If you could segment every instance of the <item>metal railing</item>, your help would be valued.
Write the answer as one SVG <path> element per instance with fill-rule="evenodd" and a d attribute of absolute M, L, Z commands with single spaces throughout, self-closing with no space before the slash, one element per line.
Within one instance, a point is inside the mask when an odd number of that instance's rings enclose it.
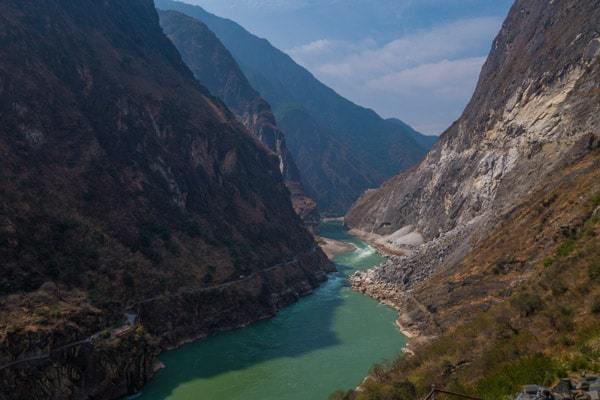
<path fill-rule="evenodd" d="M 462 394 L 443 390 L 437 389 L 434 386 L 429 394 L 422 400 L 436 400 L 436 394 L 444 394 L 463 399 L 472 400 L 482 400 L 482 399 Z"/>

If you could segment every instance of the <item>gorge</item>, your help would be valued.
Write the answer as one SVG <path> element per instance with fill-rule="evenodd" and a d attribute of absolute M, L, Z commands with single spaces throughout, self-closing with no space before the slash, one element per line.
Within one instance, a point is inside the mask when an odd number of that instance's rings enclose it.
<path fill-rule="evenodd" d="M 411 400 L 425 398 L 433 386 L 484 400 L 515 399 L 526 383 L 551 388 L 555 399 L 593 399 L 600 361 L 600 0 L 515 0 L 483 66 L 475 92 L 461 116 L 438 139 L 420 134 L 399 119 L 386 118 L 341 96 L 277 48 L 237 24 L 195 5 L 169 0 L 1 0 L 0 5 L 0 400 L 143 399 L 266 400 L 270 399 Z M 565 378 L 591 383 L 587 388 L 564 388 Z"/>
<path fill-rule="evenodd" d="M 280 169 L 287 187 L 292 195 L 292 202 L 296 211 L 308 226 L 314 226 L 319 223 L 319 213 L 315 201 L 305 194 L 299 171 L 290 152 L 286 146 L 284 134 L 278 127 L 269 105 L 252 87 L 231 55 L 214 34 L 200 21 L 175 11 L 161 11 L 159 14 L 163 30 L 177 48 L 183 59 L 200 83 L 210 90 L 213 95 L 224 101 L 227 106 L 248 129 L 256 137 L 272 152 L 279 158 Z"/>
<path fill-rule="evenodd" d="M 383 259 L 372 248 L 361 241 L 346 234 L 341 223 L 325 223 L 318 228 L 323 236 L 353 244 L 354 250 L 336 255 L 335 262 L 339 272 L 331 276 L 325 284 L 308 297 L 282 311 L 274 318 L 243 329 L 218 335 L 160 356 L 165 366 L 137 398 L 141 400 L 175 399 L 195 399 L 198 393 L 209 399 L 233 399 L 255 400 L 283 398 L 300 400 L 326 398 L 337 388 L 352 388 L 367 374 L 373 364 L 391 358 L 400 352 L 405 341 L 394 326 L 395 312 L 352 290 L 345 283 L 346 277 L 354 272 L 379 264 Z"/>
<path fill-rule="evenodd" d="M 323 215 L 342 216 L 364 190 L 377 186 L 398 172 L 411 166 L 421 158 L 437 138 L 420 134 L 405 124 L 383 119 L 373 111 L 359 106 L 344 98 L 318 80 L 308 71 L 296 63 L 286 54 L 274 47 L 266 40 L 252 34 L 234 22 L 211 14 L 200 7 L 172 0 L 155 0 L 158 9 L 178 11 L 204 23 L 220 40 L 235 59 L 250 83 L 270 104 L 279 126 L 285 134 L 288 146 L 299 169 L 302 180 L 309 195 L 316 200 Z"/>
<path fill-rule="evenodd" d="M 294 211 L 278 165 L 280 160 L 251 137 L 230 111 L 199 85 L 159 26 L 158 14 L 150 0 L 46 2 L 2 1 L 0 32 L 0 128 L 1 213 L 0 220 L 0 399 L 116 398 L 137 391 L 153 375 L 157 352 L 196 338 L 274 316 L 277 310 L 311 292 L 334 269 Z"/>

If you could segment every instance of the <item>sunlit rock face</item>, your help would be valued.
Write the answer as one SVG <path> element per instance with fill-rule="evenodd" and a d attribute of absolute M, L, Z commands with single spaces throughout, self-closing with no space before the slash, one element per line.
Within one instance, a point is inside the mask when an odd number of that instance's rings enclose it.
<path fill-rule="evenodd" d="M 483 68 L 475 94 L 460 119 L 450 127 L 418 166 L 391 179 L 378 189 L 366 192 L 354 205 L 345 218 L 346 224 L 360 234 L 372 236 L 377 243 L 393 246 L 409 232 L 421 235 L 426 242 L 420 246 L 397 245 L 406 255 L 390 260 L 385 266 L 354 276 L 352 285 L 404 310 L 405 323 L 417 322 L 422 328 L 434 330 L 445 322 L 476 315 L 465 311 L 465 307 L 483 307 L 509 294 L 510 290 L 551 246 L 555 237 L 582 217 L 573 215 L 585 212 L 585 199 L 591 195 L 589 182 L 594 173 L 600 139 L 600 34 L 598 30 L 599 1 L 518 1 L 514 4 Z M 554 211 L 554 220 L 544 220 L 538 209 L 547 209 L 557 195 L 548 195 L 556 187 L 567 197 L 570 189 L 582 196 L 569 208 Z M 517 272 L 499 278 L 492 271 L 500 265 L 518 268 Z M 438 313 L 438 320 L 433 324 L 428 313 L 420 313 L 420 304 L 427 304 Z"/>
<path fill-rule="evenodd" d="M 417 167 L 392 179 L 378 189 L 367 192 L 352 208 L 346 219 L 349 226 L 381 234 L 389 234 L 411 224 L 429 240 L 443 233 L 483 215 L 490 216 L 499 214 L 542 181 L 545 175 L 586 152 L 598 137 L 598 103 L 593 99 L 597 96 L 598 46 L 599 40 L 595 22 L 588 13 L 598 13 L 595 1 L 570 2 L 517 1 L 493 46 L 492 51 L 483 68 L 477 89 L 462 117 L 445 132 L 440 140 Z"/>

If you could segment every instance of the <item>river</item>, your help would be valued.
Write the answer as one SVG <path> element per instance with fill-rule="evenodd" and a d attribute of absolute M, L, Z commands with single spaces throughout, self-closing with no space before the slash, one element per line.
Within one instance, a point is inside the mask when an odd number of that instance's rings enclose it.
<path fill-rule="evenodd" d="M 161 355 L 160 359 L 165 366 L 136 399 L 149 400 L 322 400 L 338 389 L 346 390 L 357 386 L 375 363 L 395 358 L 405 344 L 405 339 L 394 326 L 396 312 L 363 295 L 351 290 L 346 284 L 345 277 L 354 271 L 371 267 L 381 262 L 383 258 L 367 244 L 347 234 L 339 222 L 323 223 L 320 231 L 323 236 L 351 243 L 356 247 L 355 251 L 338 255 L 335 260 L 339 271 L 311 295 L 282 310 L 271 320 L 260 322 L 243 329 L 219 334 Z"/>

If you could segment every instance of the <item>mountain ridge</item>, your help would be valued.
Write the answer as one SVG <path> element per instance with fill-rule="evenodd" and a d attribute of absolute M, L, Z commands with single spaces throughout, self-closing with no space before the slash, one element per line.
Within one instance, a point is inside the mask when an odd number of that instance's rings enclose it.
<path fill-rule="evenodd" d="M 6 0 L 0 6 L 0 264 L 0 399 L 31 399 L 118 398 L 136 393 L 156 371 L 158 352 L 222 330 L 233 329 L 273 316 L 280 308 L 313 291 L 333 268 L 293 209 L 279 169 L 279 159 L 251 136 L 230 111 L 198 83 L 160 27 L 157 12 L 150 0 L 79 1 L 75 2 Z"/>
<path fill-rule="evenodd" d="M 315 199 L 324 213 L 337 215 L 342 214 L 364 190 L 377 186 L 386 179 L 417 162 L 426 151 L 415 140 L 413 131 L 407 132 L 404 127 L 383 120 L 374 111 L 363 108 L 340 96 L 332 89 L 319 82 L 311 73 L 294 62 L 289 56 L 273 47 L 267 40 L 258 38 L 232 21 L 217 17 L 196 6 L 168 0 L 156 0 L 157 8 L 175 10 L 201 20 L 215 33 L 233 55 L 252 85 L 271 105 L 280 127 L 285 133 L 289 147 L 299 168 L 309 195 Z"/>
<path fill-rule="evenodd" d="M 319 213 L 315 202 L 305 194 L 298 169 L 287 147 L 284 135 L 278 127 L 270 106 L 251 86 L 247 79 L 229 52 L 207 26 L 198 20 L 175 11 L 159 11 L 162 28 L 178 49 L 184 60 L 195 76 L 212 94 L 221 99 L 249 131 L 263 143 L 267 149 L 279 158 L 280 170 L 291 193 L 294 208 L 308 226 L 313 227 L 319 223 Z"/>
<path fill-rule="evenodd" d="M 595 270 L 598 264 L 599 195 L 600 127 L 600 33 L 597 26 L 600 4 L 597 0 L 549 2 L 534 0 L 516 0 L 484 66 L 476 90 L 463 115 L 441 137 L 420 164 L 391 179 L 377 189 L 366 192 L 351 208 L 344 222 L 380 248 L 391 248 L 397 253 L 377 268 L 351 276 L 352 287 L 398 309 L 398 324 L 413 334 L 414 356 L 398 361 L 371 384 L 366 384 L 362 394 L 352 393 L 342 398 L 372 399 L 407 382 L 423 395 L 434 385 L 485 399 L 511 398 L 526 384 L 553 385 L 560 378 L 594 368 L 595 356 L 586 351 L 600 332 L 600 321 L 593 302 L 598 298 Z"/>

